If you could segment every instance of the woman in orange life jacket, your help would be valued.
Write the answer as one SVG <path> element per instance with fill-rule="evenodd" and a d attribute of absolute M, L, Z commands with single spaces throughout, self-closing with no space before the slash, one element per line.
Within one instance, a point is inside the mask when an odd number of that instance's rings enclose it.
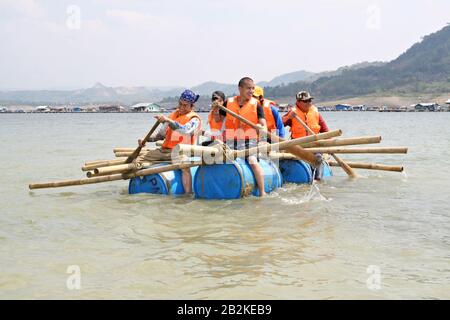
<path fill-rule="evenodd" d="M 172 149 L 177 145 L 181 143 L 188 144 L 196 144 L 197 137 L 201 130 L 201 118 L 193 110 L 195 102 L 199 99 L 199 95 L 194 94 L 191 90 L 185 90 L 181 95 L 178 104 L 178 108 L 168 116 L 162 115 L 155 116 L 156 119 L 163 124 L 163 125 L 155 136 L 150 137 L 148 141 L 153 142 L 164 139 L 163 145 L 155 150 L 150 150 L 145 154 L 138 157 L 137 162 L 155 162 L 168 161 L 179 162 L 185 159 L 176 158 L 172 156 Z M 182 181 L 185 193 L 188 194 L 192 192 L 192 176 L 189 168 L 182 170 Z M 147 141 L 138 140 L 138 144 L 143 147 Z"/>
<path fill-rule="evenodd" d="M 261 128 L 267 130 L 266 122 L 263 108 L 259 102 L 253 96 L 255 86 L 253 81 L 250 77 L 245 77 L 240 80 L 238 85 L 239 95 L 228 99 L 225 107 L 238 114 Z M 220 109 L 220 114 L 226 116 L 225 121 L 225 129 L 224 136 L 226 143 L 230 148 L 238 150 L 246 149 L 257 146 L 258 140 L 258 134 L 256 130 L 233 117 Z M 254 174 L 260 196 L 262 197 L 266 195 L 264 188 L 264 176 L 262 168 L 258 161 L 258 157 L 253 155 L 246 158 Z"/>
<path fill-rule="evenodd" d="M 293 139 L 304 137 L 309 135 L 307 130 L 294 118 L 298 116 L 315 134 L 327 132 L 329 131 L 328 127 L 318 110 L 312 103 L 313 98 L 308 91 L 299 91 L 296 96 L 296 105 L 287 114 L 283 116 L 283 124 L 290 127 L 291 137 Z M 323 165 L 319 165 L 316 169 L 315 180 L 321 180 L 323 173 Z M 322 158 L 321 154 L 317 153 L 315 157 Z"/>
<path fill-rule="evenodd" d="M 220 110 L 217 105 L 226 105 L 226 98 L 225 94 L 221 91 L 213 91 L 211 102 L 212 102 L 210 114 L 209 112 L 208 117 L 208 123 L 211 131 L 202 131 L 202 135 L 211 139 L 202 143 L 203 146 L 209 146 L 217 140 L 223 140 L 223 138 L 225 127 L 225 119 L 226 117 L 219 112 Z"/>

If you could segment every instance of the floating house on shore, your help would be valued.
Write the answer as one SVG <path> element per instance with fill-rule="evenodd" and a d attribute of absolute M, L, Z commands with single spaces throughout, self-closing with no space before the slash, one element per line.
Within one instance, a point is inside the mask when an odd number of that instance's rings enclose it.
<path fill-rule="evenodd" d="M 335 106 L 335 110 L 338 111 L 352 111 L 352 106 L 347 104 L 338 104 Z"/>
<path fill-rule="evenodd" d="M 109 113 L 126 112 L 128 111 L 122 106 L 114 105 L 105 105 L 103 106 L 99 106 L 98 108 L 99 112 Z"/>
<path fill-rule="evenodd" d="M 84 109 L 81 107 L 77 106 L 75 107 L 74 107 L 70 110 L 73 112 L 79 113 L 80 112 L 84 112 Z"/>
<path fill-rule="evenodd" d="M 62 113 L 67 112 L 70 110 L 67 107 L 63 106 L 53 106 L 55 107 L 50 107 L 50 112 L 55 113 Z"/>
<path fill-rule="evenodd" d="M 366 111 L 367 109 L 366 105 L 354 105 L 356 106 L 352 106 L 352 111 Z"/>
<path fill-rule="evenodd" d="M 324 112 L 325 111 L 333 111 L 333 108 L 332 107 L 324 106 L 317 106 L 318 111 Z"/>
<path fill-rule="evenodd" d="M 441 108 L 440 107 L 437 103 L 417 103 L 419 104 L 415 104 L 414 107 L 415 111 L 421 112 L 432 111 L 437 111 Z"/>
<path fill-rule="evenodd" d="M 129 108 L 133 112 L 156 112 L 154 113 L 164 112 L 164 109 L 159 105 L 155 103 L 139 103 L 137 104 L 133 105 Z"/>
<path fill-rule="evenodd" d="M 51 111 L 49 106 L 45 106 L 41 105 L 43 106 L 37 106 L 34 110 L 35 112 L 42 113 L 47 113 Z"/>

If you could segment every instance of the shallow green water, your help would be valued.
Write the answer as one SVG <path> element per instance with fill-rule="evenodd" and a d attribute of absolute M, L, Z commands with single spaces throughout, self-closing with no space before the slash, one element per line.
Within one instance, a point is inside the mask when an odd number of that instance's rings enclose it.
<path fill-rule="evenodd" d="M 357 113 L 323 113 L 330 127 L 343 129 L 344 136 L 383 135 L 382 146 L 410 146 L 409 155 L 345 156 L 349 159 L 406 165 L 406 174 L 358 171 L 365 177 L 350 181 L 339 168 L 334 168 L 335 178 L 319 185 L 320 193 L 307 186 L 288 185 L 264 199 L 252 198 L 233 201 L 200 201 L 185 197 L 175 198 L 152 195 L 128 195 L 126 181 L 95 185 L 29 192 L 27 186 L 30 182 L 83 178 L 80 166 L 87 160 L 113 158 L 112 147 L 134 147 L 135 140 L 148 130 L 154 121 L 149 114 L 6 114 L 0 116 L 0 145 L 2 174 L 0 178 L 0 298 L 191 298 L 195 299 L 216 298 L 296 299 L 303 298 L 335 299 L 340 298 L 450 298 L 450 173 L 450 113 L 402 113 L 394 114 L 361 112 Z M 67 267 L 77 265 L 81 272 L 81 289 L 69 290 L 66 284 L 68 278 Z M 377 266 L 381 273 L 379 278 L 367 272 L 369 266 Z"/>

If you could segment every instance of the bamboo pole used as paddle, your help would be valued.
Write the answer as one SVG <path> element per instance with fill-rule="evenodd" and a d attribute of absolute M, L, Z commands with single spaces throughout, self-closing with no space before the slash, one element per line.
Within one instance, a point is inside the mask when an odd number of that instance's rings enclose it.
<path fill-rule="evenodd" d="M 139 155 L 143 147 L 144 146 L 138 146 L 132 154 L 126 159 L 125 163 L 130 163 L 134 161 Z M 148 141 L 148 140 L 151 136 L 155 130 L 156 130 L 160 123 L 161 122 L 157 121 L 156 122 L 151 129 L 144 138 L 143 141 L 144 142 Z"/>
<path fill-rule="evenodd" d="M 259 133 L 262 133 L 266 135 L 270 138 L 272 142 L 280 142 L 285 140 L 270 132 L 266 130 L 262 129 L 255 124 L 239 115 L 223 106 L 217 105 L 219 108 L 242 122 L 248 125 L 254 129 Z M 296 156 L 301 159 L 313 165 L 319 165 L 318 160 L 313 153 L 306 150 L 297 145 L 290 147 L 289 151 Z"/>
<path fill-rule="evenodd" d="M 148 175 L 160 173 L 173 170 L 184 169 L 192 167 L 201 165 L 203 163 L 200 161 L 195 161 L 197 162 L 192 162 L 168 165 L 145 169 L 130 173 L 123 173 L 84 179 L 72 180 L 68 180 L 52 182 L 38 183 L 33 183 L 29 185 L 29 189 L 33 190 L 34 189 L 53 188 L 62 187 L 83 185 L 88 184 L 93 184 L 114 181 L 131 179 L 135 177 Z"/>
<path fill-rule="evenodd" d="M 334 154 L 332 153 L 331 155 L 340 165 L 342 169 L 346 172 L 348 176 L 352 178 L 356 178 L 358 176 L 357 175 L 348 164 L 347 164 L 340 158 Z M 293 115 L 294 113 L 295 120 L 297 120 L 304 128 L 308 133 L 310 135 L 315 135 L 315 133 L 311 130 L 307 124 L 302 121 L 298 115 L 294 112 Z"/>

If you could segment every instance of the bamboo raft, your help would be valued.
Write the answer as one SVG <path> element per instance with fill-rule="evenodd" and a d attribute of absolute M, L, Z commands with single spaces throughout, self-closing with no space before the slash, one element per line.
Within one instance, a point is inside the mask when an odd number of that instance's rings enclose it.
<path fill-rule="evenodd" d="M 361 145 L 376 144 L 381 143 L 381 136 L 372 136 L 341 138 L 342 130 L 337 130 L 290 140 L 276 139 L 267 132 L 259 131 L 271 137 L 274 143 L 261 143 L 256 147 L 244 150 L 230 150 L 222 144 L 207 147 L 181 144 L 177 145 L 173 151 L 175 154 L 189 156 L 190 160 L 186 162 L 164 163 L 135 162 L 136 157 L 149 151 L 149 148 L 126 148 L 120 147 L 112 149 L 117 159 L 88 161 L 80 168 L 88 177 L 83 179 L 29 184 L 29 189 L 55 188 L 124 180 L 129 180 L 129 194 L 138 193 L 179 194 L 184 193 L 181 181 L 181 170 L 190 168 L 193 178 L 193 188 L 196 198 L 205 199 L 228 199 L 258 194 L 254 177 L 244 158 L 250 155 L 264 154 L 260 161 L 265 177 L 265 192 L 271 192 L 288 182 L 299 183 L 311 183 L 314 178 L 313 168 L 317 165 L 315 153 L 329 154 L 337 161 L 327 161 L 324 166 L 324 177 L 332 176 L 330 167 L 341 167 L 351 177 L 357 177 L 352 169 L 377 170 L 395 172 L 403 172 L 403 166 L 357 162 L 340 159 L 336 154 L 407 154 L 407 147 L 361 147 Z M 156 129 L 158 123 L 156 123 L 146 138 Z"/>

